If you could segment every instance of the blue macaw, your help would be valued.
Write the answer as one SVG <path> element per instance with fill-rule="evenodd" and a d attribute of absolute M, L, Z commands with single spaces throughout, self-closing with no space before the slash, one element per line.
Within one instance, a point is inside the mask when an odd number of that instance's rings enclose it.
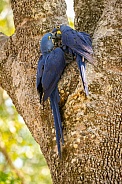
<path fill-rule="evenodd" d="M 90 35 L 84 32 L 79 32 L 66 25 L 60 25 L 62 26 L 57 26 L 57 27 L 53 29 L 52 33 L 56 34 L 55 35 L 55 37 L 61 38 L 63 47 L 64 49 L 66 46 L 66 50 L 68 47 L 68 52 L 75 55 L 76 56 L 76 60 L 79 68 L 81 77 L 82 79 L 83 85 L 86 95 L 88 95 L 89 94 L 88 87 L 86 79 L 85 70 L 86 69 L 85 66 L 84 58 L 88 60 L 91 63 L 93 63 L 93 58 L 92 56 L 93 52 L 92 48 L 92 44 L 91 40 Z M 57 35 L 61 35 L 62 36 L 57 36 Z"/>
<path fill-rule="evenodd" d="M 54 49 L 54 46 L 51 33 L 46 33 L 43 37 L 41 41 L 40 48 L 42 55 L 39 60 L 37 70 L 37 82 L 36 87 L 37 85 L 37 90 L 40 96 L 40 104 L 43 98 L 43 102 L 45 102 L 49 96 L 50 98 L 50 102 L 53 113 L 54 118 L 54 122 L 56 133 L 56 140 L 58 149 L 58 153 L 61 158 L 61 151 L 60 138 L 62 141 L 62 145 L 64 142 L 62 128 L 61 118 L 60 115 L 59 108 L 58 104 L 60 100 L 60 98 L 58 90 L 58 82 L 65 67 L 65 62 L 64 53 L 61 48 L 58 48 Z"/>

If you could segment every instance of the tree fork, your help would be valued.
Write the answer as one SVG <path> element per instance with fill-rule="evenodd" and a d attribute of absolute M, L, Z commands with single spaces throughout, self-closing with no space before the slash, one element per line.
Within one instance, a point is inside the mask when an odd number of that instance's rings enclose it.
<path fill-rule="evenodd" d="M 75 21 L 76 28 L 81 31 L 88 31 L 93 37 L 93 41 L 95 56 L 97 62 L 97 66 L 101 72 L 96 71 L 93 66 L 87 64 L 87 78 L 89 86 L 90 96 L 86 99 L 83 89 L 76 62 L 74 61 L 68 65 L 59 83 L 59 90 L 61 94 L 61 105 L 62 119 L 64 127 L 64 134 L 65 144 L 63 147 L 63 156 L 62 160 L 59 159 L 56 150 L 56 145 L 53 121 L 51 110 L 48 102 L 45 103 L 44 109 L 39 103 L 39 98 L 37 94 L 35 84 L 37 63 L 39 56 L 39 41 L 42 35 L 46 32 L 51 31 L 54 25 L 67 22 L 66 17 L 66 9 L 64 0 L 56 1 L 39 1 L 35 0 L 30 2 L 29 0 L 18 1 L 12 0 L 11 3 L 14 15 L 14 19 L 16 31 L 14 35 L 8 38 L 3 39 L 4 43 L 0 49 L 0 85 L 7 91 L 18 111 L 24 119 L 27 126 L 35 139 L 39 144 L 44 155 L 51 172 L 53 183 L 71 184 L 86 183 L 120 183 L 120 128 L 121 118 L 120 114 L 121 110 L 120 102 L 121 98 L 121 60 L 120 56 L 121 36 L 120 2 L 111 0 L 106 2 L 100 1 L 83 1 L 79 0 L 74 2 L 76 16 Z M 85 11 L 86 16 L 82 13 Z M 95 14 L 93 13 L 95 9 Z M 91 15 L 93 15 L 91 20 Z"/>

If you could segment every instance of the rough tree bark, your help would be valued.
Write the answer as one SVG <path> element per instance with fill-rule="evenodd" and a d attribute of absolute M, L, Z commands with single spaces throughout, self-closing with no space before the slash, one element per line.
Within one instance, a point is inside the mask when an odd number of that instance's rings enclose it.
<path fill-rule="evenodd" d="M 121 17 L 120 6 L 121 4 L 119 0 L 103 1 L 105 0 L 83 0 L 75 0 L 74 5 L 76 16 L 75 21 L 75 25 L 78 30 L 89 32 L 93 36 L 94 56 L 97 64 L 98 70 L 88 64 L 87 67 L 87 78 L 89 86 L 90 95 L 87 99 L 84 93 L 76 63 L 75 61 L 68 65 L 59 83 L 59 87 L 61 96 L 61 101 L 60 106 L 64 130 L 64 134 L 65 144 L 62 149 L 63 157 L 61 161 L 58 157 L 55 140 L 55 136 L 52 113 L 51 112 L 49 102 L 45 102 L 44 111 L 39 102 L 39 98 L 37 94 L 35 85 L 37 61 L 39 57 L 39 41 L 41 37 L 45 32 L 50 31 L 55 24 L 67 22 L 66 15 L 66 8 L 64 0 L 57 1 L 57 0 L 50 1 L 32 0 L 34 1 L 25 0 L 21 1 L 11 0 L 11 3 L 14 15 L 14 20 L 16 31 L 14 35 L 8 38 L 4 36 L 1 42 L 2 46 L 0 50 L 0 84 L 8 93 L 16 107 L 17 111 L 21 114 L 33 136 L 40 146 L 51 172 L 53 183 L 67 184 L 90 183 L 120 183 L 120 136 L 121 108 L 120 104 L 121 98 L 121 69 L 120 46 L 122 45 L 121 28 Z"/>

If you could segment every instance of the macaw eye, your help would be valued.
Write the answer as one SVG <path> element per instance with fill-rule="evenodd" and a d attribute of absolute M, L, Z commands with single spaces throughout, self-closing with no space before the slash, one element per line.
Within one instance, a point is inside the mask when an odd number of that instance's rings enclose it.
<path fill-rule="evenodd" d="M 51 40 L 51 36 L 48 36 L 48 40 Z"/>
<path fill-rule="evenodd" d="M 57 29 L 61 28 L 59 27 L 61 26 L 57 26 Z"/>

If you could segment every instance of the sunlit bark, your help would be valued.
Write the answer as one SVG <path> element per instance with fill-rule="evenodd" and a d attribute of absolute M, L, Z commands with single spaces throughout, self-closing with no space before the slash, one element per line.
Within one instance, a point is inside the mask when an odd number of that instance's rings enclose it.
<path fill-rule="evenodd" d="M 21 114 L 24 119 L 27 126 L 35 139 L 39 144 L 46 159 L 51 172 L 53 183 L 67 184 L 90 183 L 120 183 L 120 114 L 121 110 L 120 106 L 121 82 L 122 81 L 120 71 L 121 67 L 120 56 L 121 35 L 120 6 L 120 1 L 89 1 L 75 0 L 74 5 L 76 15 L 75 20 L 75 26 L 77 30 L 89 32 L 93 37 L 94 56 L 99 71 L 89 64 L 87 66 L 87 78 L 89 86 L 90 96 L 86 99 L 83 89 L 77 66 L 75 61 L 68 65 L 59 83 L 59 89 L 61 96 L 61 100 L 60 107 L 64 129 L 64 135 L 65 143 L 62 149 L 63 156 L 61 161 L 58 157 L 56 146 L 55 136 L 52 113 L 51 112 L 49 102 L 46 102 L 44 108 L 39 104 L 39 98 L 35 87 L 37 62 L 40 54 L 39 49 L 39 41 L 44 33 L 52 30 L 55 24 L 63 23 L 67 23 L 66 14 L 66 8 L 64 0 L 44 1 L 31 1 L 27 0 L 19 1 L 12 0 L 11 3 L 14 15 L 14 20 L 16 31 L 14 35 L 4 40 L 0 51 L 0 84 L 8 93 L 16 107 L 17 111 Z"/>

